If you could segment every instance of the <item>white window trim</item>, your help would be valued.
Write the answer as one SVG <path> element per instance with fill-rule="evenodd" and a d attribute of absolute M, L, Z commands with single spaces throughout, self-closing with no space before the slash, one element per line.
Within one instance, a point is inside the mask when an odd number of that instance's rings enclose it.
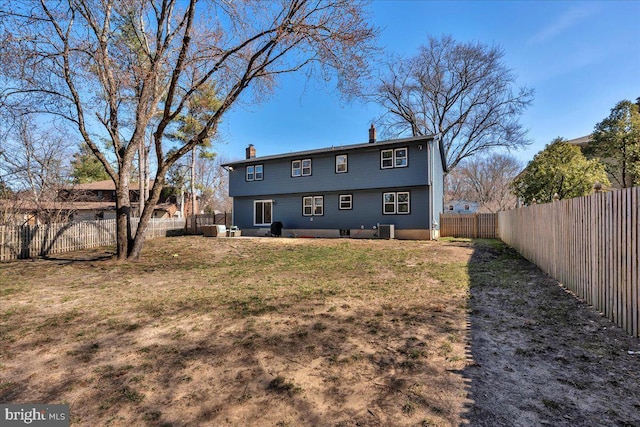
<path fill-rule="evenodd" d="M 385 215 L 407 215 L 411 213 L 410 191 L 401 191 L 399 192 L 387 192 L 383 193 L 382 198 L 382 213 Z M 385 200 L 387 194 L 393 194 L 393 203 L 387 203 Z M 399 202 L 398 199 L 401 194 L 407 194 L 407 202 Z M 401 205 L 407 205 L 407 212 L 400 212 L 398 208 L 400 204 Z M 385 207 L 388 205 L 393 207 L 393 212 L 386 212 Z"/>
<path fill-rule="evenodd" d="M 293 160 L 291 163 L 291 177 L 298 177 L 302 176 L 302 161 L 300 160 Z M 297 175 L 295 172 L 293 172 L 297 170 L 298 171 Z M 294 165 L 297 164 L 297 166 Z"/>
<path fill-rule="evenodd" d="M 269 199 L 265 200 L 254 200 L 253 215 L 253 225 L 256 226 L 270 226 L 273 220 L 273 210 L 274 204 L 272 199 Z M 270 203 L 271 205 L 271 222 L 267 223 L 263 221 L 262 223 L 257 223 L 256 219 L 256 205 L 259 203 Z M 263 209 L 263 218 L 264 216 L 264 207 Z"/>
<path fill-rule="evenodd" d="M 395 149 L 394 150 L 394 168 L 408 167 L 408 148 L 397 148 Z M 405 156 L 401 157 L 397 156 L 397 152 L 402 150 L 406 151 L 405 152 Z M 397 161 L 399 158 L 404 159 L 404 164 L 402 165 L 397 165 Z"/>
<path fill-rule="evenodd" d="M 304 196 L 302 203 L 302 214 L 307 217 L 314 216 L 324 216 L 324 196 Z M 306 209 L 308 206 L 310 209 L 310 213 L 306 213 Z M 308 200 L 312 203 L 306 204 Z M 318 207 L 320 210 L 319 214 L 317 211 Z M 317 203 L 316 200 L 320 200 L 320 203 Z"/>
<path fill-rule="evenodd" d="M 383 201 L 382 209 L 382 213 L 385 215 L 391 215 L 396 213 L 396 193 L 394 192 L 384 192 L 382 198 L 382 203 Z M 393 202 L 387 203 L 386 200 L 386 196 L 390 194 L 393 195 Z M 388 205 L 393 207 L 393 211 L 389 212 L 387 212 L 386 207 Z"/>
<path fill-rule="evenodd" d="M 409 152 L 408 147 L 399 147 L 401 148 L 389 149 L 385 149 L 380 151 L 380 169 L 386 169 L 399 168 L 408 167 L 408 158 Z M 397 155 L 397 152 L 403 150 L 405 151 L 406 155 L 401 157 Z M 382 156 L 386 151 L 386 153 L 391 152 L 391 157 L 386 159 Z M 404 164 L 400 165 L 397 165 L 397 159 L 404 159 Z M 391 161 L 391 166 L 384 166 L 384 160 Z"/>
<path fill-rule="evenodd" d="M 404 192 L 397 192 L 396 195 L 396 213 L 398 214 L 405 215 L 410 214 L 411 210 L 410 205 L 410 192 L 406 191 Z M 406 194 L 407 198 L 407 202 L 401 202 L 399 201 L 400 197 L 398 197 L 402 194 Z M 400 205 L 404 205 L 408 206 L 406 212 L 401 212 L 399 208 Z"/>
<path fill-rule="evenodd" d="M 353 206 L 353 195 L 351 194 L 342 194 L 340 195 L 339 196 L 339 210 L 352 210 Z M 348 207 L 343 207 L 343 197 L 348 198 Z"/>
<path fill-rule="evenodd" d="M 257 165 L 252 165 L 246 166 L 245 178 L 246 182 L 259 181 L 263 180 L 264 172 L 264 168 L 263 164 L 255 164 Z M 258 178 L 258 174 L 257 170 L 259 166 L 260 167 L 262 171 L 260 174 L 260 178 Z"/>
<path fill-rule="evenodd" d="M 336 155 L 335 160 L 335 173 L 347 173 L 348 171 L 348 157 L 347 153 L 342 155 Z M 338 165 L 344 165 L 344 170 L 338 170 Z M 340 158 L 344 158 L 344 162 L 339 164 L 338 159 Z"/>
<path fill-rule="evenodd" d="M 394 167 L 394 161 L 393 150 L 391 149 L 387 149 L 385 150 L 381 150 L 380 155 L 380 165 L 381 169 L 390 169 Z M 390 152 L 392 157 L 384 159 L 384 154 L 386 152 Z M 391 166 L 385 166 L 384 164 L 384 160 L 390 160 L 391 162 Z"/>
<path fill-rule="evenodd" d="M 295 178 L 297 177 L 312 176 L 312 158 L 307 158 L 305 159 L 297 159 L 291 161 L 291 177 Z M 308 162 L 308 167 L 305 167 L 303 163 Z M 308 172 L 305 173 L 305 169 L 308 169 Z M 293 171 L 298 171 L 297 174 Z"/>
<path fill-rule="evenodd" d="M 312 161 L 309 157 L 308 159 L 302 159 L 301 164 L 301 168 L 302 176 L 311 176 L 312 174 Z M 307 169 L 304 165 L 306 161 L 310 165 L 308 166 L 308 173 L 305 173 L 305 169 Z"/>

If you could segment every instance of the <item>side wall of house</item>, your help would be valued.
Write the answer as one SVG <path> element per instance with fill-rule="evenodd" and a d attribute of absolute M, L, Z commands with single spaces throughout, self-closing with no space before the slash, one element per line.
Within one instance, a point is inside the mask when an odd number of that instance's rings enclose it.
<path fill-rule="evenodd" d="M 433 182 L 431 183 L 433 194 L 432 198 L 433 202 L 433 217 L 431 220 L 432 223 L 434 218 L 438 222 L 441 213 L 442 215 L 444 208 L 444 170 L 443 165 L 442 152 L 438 146 L 438 142 L 434 142 L 434 151 L 436 155 L 433 164 Z"/>

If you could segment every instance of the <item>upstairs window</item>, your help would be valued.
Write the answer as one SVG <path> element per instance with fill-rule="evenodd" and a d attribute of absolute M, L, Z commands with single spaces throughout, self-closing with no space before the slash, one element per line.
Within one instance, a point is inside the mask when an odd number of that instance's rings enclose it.
<path fill-rule="evenodd" d="M 344 155 L 337 155 L 335 159 L 336 159 L 335 170 L 336 173 L 346 173 L 347 171 L 347 156 L 346 154 Z"/>
<path fill-rule="evenodd" d="M 263 165 L 262 164 L 258 165 L 246 166 L 246 181 L 258 181 L 263 179 Z"/>
<path fill-rule="evenodd" d="M 323 196 L 307 196 L 303 198 L 303 216 L 323 216 Z"/>
<path fill-rule="evenodd" d="M 408 152 L 407 148 L 400 148 L 394 150 L 395 166 L 396 167 L 406 167 L 408 163 Z"/>
<path fill-rule="evenodd" d="M 397 168 L 404 167 L 408 166 L 408 148 L 402 148 L 381 150 L 381 168 L 384 169 Z"/>
<path fill-rule="evenodd" d="M 382 150 L 381 153 L 381 167 L 382 169 L 393 168 L 393 150 Z"/>
<path fill-rule="evenodd" d="M 301 160 L 293 160 L 291 164 L 291 176 L 293 177 L 310 176 L 312 173 L 312 164 L 311 159 L 303 159 Z"/>

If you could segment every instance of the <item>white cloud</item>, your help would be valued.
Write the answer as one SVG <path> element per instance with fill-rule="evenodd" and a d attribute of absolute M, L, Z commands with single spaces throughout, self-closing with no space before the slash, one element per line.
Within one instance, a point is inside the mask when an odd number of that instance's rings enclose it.
<path fill-rule="evenodd" d="M 583 4 L 581 6 L 571 8 L 558 17 L 557 19 L 541 29 L 528 40 L 528 44 L 539 44 L 549 41 L 566 31 L 577 25 L 596 12 L 596 8 Z"/>

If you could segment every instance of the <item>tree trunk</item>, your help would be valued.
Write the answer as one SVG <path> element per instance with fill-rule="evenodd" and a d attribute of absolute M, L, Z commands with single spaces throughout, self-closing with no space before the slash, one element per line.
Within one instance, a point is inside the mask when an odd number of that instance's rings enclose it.
<path fill-rule="evenodd" d="M 121 177 L 119 185 L 116 185 L 116 213 L 117 253 L 117 260 L 125 260 L 128 255 L 129 242 L 131 241 L 130 215 L 129 179 L 126 176 L 123 181 L 122 176 Z"/>
<path fill-rule="evenodd" d="M 140 143 L 138 152 L 139 160 L 139 216 L 143 216 L 142 215 L 143 210 L 144 212 L 146 196 L 145 198 L 146 188 L 148 184 L 146 180 L 146 167 L 147 159 L 146 157 L 144 140 L 142 139 Z"/>
<path fill-rule="evenodd" d="M 195 234 L 197 233 L 196 215 L 195 180 L 195 171 L 196 155 L 196 151 L 195 146 L 192 150 L 191 167 L 191 181 L 190 185 L 191 195 L 190 194 L 191 200 L 191 206 L 192 228 L 192 233 Z"/>
<path fill-rule="evenodd" d="M 131 248 L 128 254 L 128 259 L 133 260 L 139 260 L 143 247 L 146 232 L 150 221 L 152 217 L 154 208 L 159 200 L 164 183 L 164 178 L 160 178 L 160 174 L 156 178 L 152 187 L 149 198 L 144 210 L 141 215 L 136 234 L 131 246 Z"/>

